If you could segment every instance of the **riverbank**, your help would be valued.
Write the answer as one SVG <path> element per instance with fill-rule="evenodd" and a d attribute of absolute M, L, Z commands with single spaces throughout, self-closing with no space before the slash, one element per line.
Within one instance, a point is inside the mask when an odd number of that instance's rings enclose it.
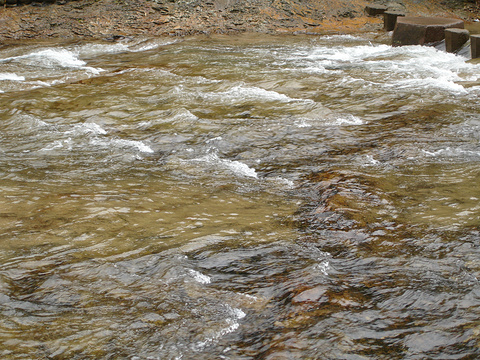
<path fill-rule="evenodd" d="M 0 9 L 0 41 L 35 38 L 114 38 L 139 35 L 158 36 L 170 35 L 174 36 L 206 33 L 264 32 L 269 33 L 351 33 L 381 29 L 383 19 L 365 16 L 364 7 L 372 1 L 358 0 L 331 1 L 270 0 L 212 0 L 208 1 L 192 0 L 177 1 L 167 0 L 148 1 L 144 0 L 81 0 L 67 2 L 58 0 L 56 4 L 33 3 L 29 5 L 6 7 Z M 417 1 L 404 0 L 402 1 L 379 1 L 393 8 L 403 10 L 412 15 L 429 16 L 454 16 L 468 21 L 476 19 L 477 10 L 473 4 L 465 6 L 453 1 L 444 1 L 442 5 L 432 0 Z"/>

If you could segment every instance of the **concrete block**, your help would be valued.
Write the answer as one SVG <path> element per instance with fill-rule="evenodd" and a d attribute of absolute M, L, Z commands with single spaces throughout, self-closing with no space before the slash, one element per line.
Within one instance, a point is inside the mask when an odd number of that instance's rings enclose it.
<path fill-rule="evenodd" d="M 471 51 L 472 59 L 480 57 L 480 34 L 476 34 L 478 35 L 472 35 L 470 36 L 471 46 Z"/>
<path fill-rule="evenodd" d="M 445 29 L 450 28 L 464 28 L 464 23 L 462 20 L 450 18 L 430 17 L 399 17 L 392 36 L 392 46 L 413 45 L 422 45 L 442 41 L 445 37 Z"/>
<path fill-rule="evenodd" d="M 365 11 L 367 15 L 371 16 L 375 16 L 383 14 L 387 9 L 387 7 L 383 5 L 374 4 L 370 4 L 365 7 Z"/>
<path fill-rule="evenodd" d="M 451 28 L 453 29 L 445 29 L 445 41 L 446 51 L 452 53 L 456 52 L 458 50 L 469 40 L 470 36 L 469 31 L 465 29 Z"/>
<path fill-rule="evenodd" d="M 398 17 L 405 17 L 405 13 L 398 11 L 387 11 L 385 12 L 384 13 L 384 29 L 387 31 L 393 31 L 395 27 L 397 20 Z"/>

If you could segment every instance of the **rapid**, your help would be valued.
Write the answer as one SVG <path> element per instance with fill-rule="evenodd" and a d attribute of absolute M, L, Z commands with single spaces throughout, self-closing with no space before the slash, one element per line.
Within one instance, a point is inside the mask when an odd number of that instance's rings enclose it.
<path fill-rule="evenodd" d="M 358 35 L 270 35 L 202 36 L 182 38 L 127 38 L 116 41 L 27 41 L 0 46 L 0 355 L 4 359 L 474 359 L 480 357 L 480 105 L 480 65 L 460 56 L 421 46 L 390 47 L 388 35 L 370 33 Z"/>

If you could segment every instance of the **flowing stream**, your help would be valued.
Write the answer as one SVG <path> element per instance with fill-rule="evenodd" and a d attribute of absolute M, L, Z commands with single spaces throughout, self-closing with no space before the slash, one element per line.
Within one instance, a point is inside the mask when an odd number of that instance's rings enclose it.
<path fill-rule="evenodd" d="M 475 359 L 480 356 L 480 81 L 480 64 L 430 47 L 389 47 L 387 35 L 369 34 L 354 36 L 281 36 L 251 35 L 178 38 L 137 38 L 99 42 L 31 41 L 0 46 L 0 358 L 7 359 Z"/>

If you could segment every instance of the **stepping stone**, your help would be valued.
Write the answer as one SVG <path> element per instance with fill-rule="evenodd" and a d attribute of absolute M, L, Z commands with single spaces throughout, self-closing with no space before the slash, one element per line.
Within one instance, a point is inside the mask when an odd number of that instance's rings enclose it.
<path fill-rule="evenodd" d="M 464 23 L 462 20 L 450 18 L 430 17 L 399 17 L 393 33 L 392 42 L 393 46 L 412 45 L 421 45 L 438 42 L 445 38 L 445 29 L 450 28 L 464 28 Z"/>
<path fill-rule="evenodd" d="M 365 12 L 370 16 L 375 16 L 383 14 L 387 9 L 387 7 L 383 5 L 373 4 L 369 5 L 368 4 L 365 8 Z"/>
<path fill-rule="evenodd" d="M 405 17 L 405 13 L 398 11 L 387 11 L 385 12 L 384 13 L 384 28 L 386 31 L 390 31 L 394 30 L 397 20 L 398 17 Z"/>
<path fill-rule="evenodd" d="M 471 35 L 470 39 L 471 43 L 471 53 L 472 59 L 479 58 L 480 56 L 480 35 Z"/>
<path fill-rule="evenodd" d="M 468 30 L 464 29 L 450 28 L 452 29 L 445 29 L 445 44 L 447 52 L 453 53 L 460 49 L 470 38 L 470 34 Z"/>

